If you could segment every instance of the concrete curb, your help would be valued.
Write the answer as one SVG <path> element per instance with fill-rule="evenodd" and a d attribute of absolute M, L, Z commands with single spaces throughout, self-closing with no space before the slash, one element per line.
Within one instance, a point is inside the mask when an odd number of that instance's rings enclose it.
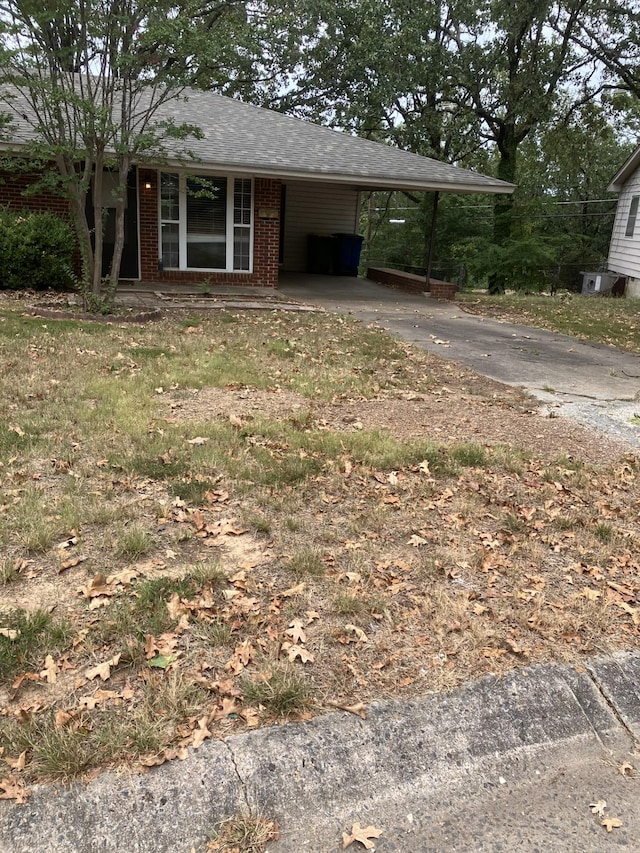
<path fill-rule="evenodd" d="M 88 784 L 64 789 L 38 786 L 26 805 L 0 804 L 0 850 L 4 853 L 112 853 L 186 853 L 202 847 L 209 831 L 221 820 L 246 808 L 281 822 L 282 838 L 268 847 L 274 853 L 326 853 L 335 849 L 350 816 L 393 814 L 418 797 L 424 803 L 463 795 L 472 786 L 484 786 L 487 776 L 497 780 L 496 767 L 536 760 L 568 750 L 569 754 L 627 755 L 640 735 L 640 655 L 623 653 L 591 661 L 583 672 L 564 665 L 544 665 L 516 671 L 503 678 L 487 677 L 448 694 L 374 704 L 366 721 L 346 713 L 332 713 L 305 723 L 277 726 L 207 743 L 183 762 L 173 762 L 139 776 L 123 771 L 105 774 Z M 426 850 L 439 848 L 395 845 L 392 833 L 377 844 L 378 851 Z"/>

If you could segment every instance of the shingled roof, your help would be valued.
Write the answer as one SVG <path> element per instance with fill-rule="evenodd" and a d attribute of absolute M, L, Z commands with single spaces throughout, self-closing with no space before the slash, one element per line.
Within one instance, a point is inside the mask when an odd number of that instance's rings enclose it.
<path fill-rule="evenodd" d="M 199 170 L 235 172 L 263 176 L 341 183 L 363 188 L 424 190 L 463 193 L 511 193 L 515 186 L 505 182 L 383 144 L 363 139 L 210 92 L 187 90 L 184 98 L 168 101 L 157 114 L 158 119 L 171 118 L 178 124 L 196 125 L 202 131 L 202 139 L 189 139 L 188 147 L 197 161 Z M 168 163 L 184 163 L 184 143 L 166 140 Z M 14 142 L 25 138 L 26 125 L 15 104 L 18 129 Z"/>

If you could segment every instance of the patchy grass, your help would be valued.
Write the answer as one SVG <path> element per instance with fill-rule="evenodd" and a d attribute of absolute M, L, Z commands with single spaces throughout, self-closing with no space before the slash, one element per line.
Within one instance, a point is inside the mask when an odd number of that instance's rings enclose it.
<path fill-rule="evenodd" d="M 564 294 L 560 296 L 528 295 L 513 293 L 494 296 L 476 293 L 458 293 L 456 298 L 468 311 L 572 335 L 582 340 L 593 341 L 615 346 L 640 354 L 640 300 L 597 297 L 585 297 L 575 294 Z"/>
<path fill-rule="evenodd" d="M 638 458 L 574 425 L 537 415 L 529 398 L 349 320 L 326 315 L 215 313 L 136 327 L 24 318 L 4 295 L 0 299 L 0 406 L 6 417 L 0 430 L 0 706 L 0 747 L 20 780 L 69 779 L 121 761 L 149 767 L 180 756 L 203 741 L 287 717 L 308 718 L 332 702 L 348 704 L 451 688 L 467 679 L 533 662 L 568 660 L 578 664 L 589 654 L 639 646 L 640 467 Z"/>
<path fill-rule="evenodd" d="M 256 706 L 263 706 L 277 716 L 284 716 L 305 710 L 310 705 L 310 693 L 306 678 L 293 667 L 285 664 L 276 663 L 275 665 L 266 667 L 253 676 L 248 675 L 242 678 L 241 682 L 243 693 L 248 702 Z"/>
<path fill-rule="evenodd" d="M 267 843 L 279 839 L 279 829 L 276 823 L 265 818 L 247 813 L 243 813 L 234 816 L 221 823 L 209 834 L 210 838 L 207 848 L 207 853 L 264 853 Z"/>

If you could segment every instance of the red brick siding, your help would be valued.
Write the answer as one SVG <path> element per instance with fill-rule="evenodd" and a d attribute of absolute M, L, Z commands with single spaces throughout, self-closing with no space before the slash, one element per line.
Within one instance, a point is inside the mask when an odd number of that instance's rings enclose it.
<path fill-rule="evenodd" d="M 411 292 L 423 292 L 427 289 L 426 284 L 425 277 L 397 270 L 382 268 L 368 268 L 367 273 L 367 278 L 390 287 L 404 291 Z"/>
<path fill-rule="evenodd" d="M 140 247 L 141 259 L 141 279 L 148 282 L 199 283 L 206 279 L 213 285 L 231 285 L 277 287 L 278 278 L 279 230 L 279 214 L 277 219 L 261 219 L 258 214 L 261 208 L 275 209 L 280 213 L 280 180 L 256 179 L 254 190 L 254 248 L 252 273 L 196 272 L 158 269 L 159 248 L 158 195 L 158 171 L 140 169 L 139 174 Z M 144 185 L 148 183 L 152 186 L 148 190 Z"/>
<path fill-rule="evenodd" d="M 0 176 L 0 206 L 8 207 L 12 210 L 49 211 L 56 213 L 65 218 L 69 217 L 69 205 L 67 200 L 49 191 L 42 191 L 37 194 L 26 196 L 22 193 L 39 179 L 39 175 L 26 173 L 18 173 L 14 175 L 3 172 Z"/>
<path fill-rule="evenodd" d="M 281 181 L 259 178 L 255 180 L 254 193 L 254 228 L 253 273 L 211 273 L 168 270 L 159 271 L 158 171 L 149 169 L 139 169 L 138 173 L 141 279 L 148 282 L 199 283 L 206 278 L 213 285 L 232 285 L 277 287 L 278 275 Z M 44 192 L 31 196 L 22 195 L 23 191 L 37 180 L 38 176 L 31 174 L 5 174 L 0 183 L 0 204 L 15 210 L 49 210 L 66 217 L 70 214 L 67 200 L 50 192 Z M 259 211 L 264 208 L 278 211 L 277 219 L 259 218 Z M 148 182 L 151 188 L 144 187 Z"/>
<path fill-rule="evenodd" d="M 390 287 L 409 292 L 430 292 L 431 296 L 437 299 L 448 300 L 454 300 L 457 289 L 457 284 L 431 279 L 428 289 L 424 277 L 398 270 L 382 268 L 367 268 L 367 278 Z"/>

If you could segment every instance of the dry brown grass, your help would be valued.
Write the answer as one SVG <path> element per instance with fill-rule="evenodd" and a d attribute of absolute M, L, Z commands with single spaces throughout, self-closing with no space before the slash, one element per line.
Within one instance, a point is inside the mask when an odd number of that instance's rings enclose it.
<path fill-rule="evenodd" d="M 302 719 L 331 706 L 448 689 L 468 679 L 534 662 L 561 660 L 578 663 L 591 654 L 639 646 L 640 496 L 638 457 L 566 421 L 542 418 L 529 398 L 345 320 L 325 316 L 216 314 L 134 328 L 24 319 L 7 304 L 1 314 L 0 537 L 2 545 L 0 630 L 0 761 L 21 778 L 68 778 L 120 760 L 155 765 L 211 738 L 271 722 L 283 714 Z M 24 613 L 45 612 L 37 631 Z"/>

